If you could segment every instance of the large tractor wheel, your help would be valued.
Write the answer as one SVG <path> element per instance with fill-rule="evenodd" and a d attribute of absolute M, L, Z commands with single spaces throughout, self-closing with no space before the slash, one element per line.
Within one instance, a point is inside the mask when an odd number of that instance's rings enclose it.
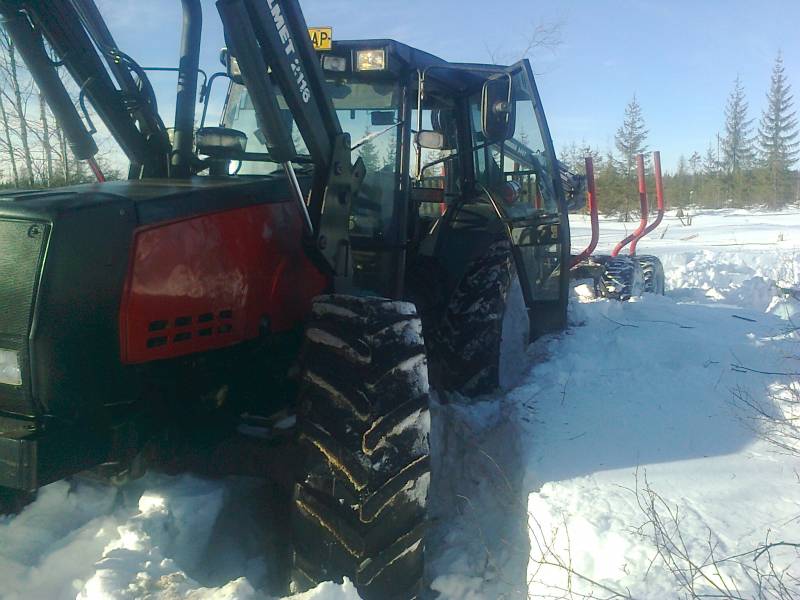
<path fill-rule="evenodd" d="M 522 291 L 508 241 L 499 241 L 492 244 L 486 253 L 472 262 L 453 293 L 437 333 L 434 355 L 437 381 L 444 389 L 470 396 L 488 393 L 499 387 L 509 387 L 516 383 L 525 367 L 525 352 L 530 334 L 530 325 Z"/>
<path fill-rule="evenodd" d="M 364 600 L 416 598 L 422 585 L 425 519 L 429 478 L 429 408 L 427 363 L 420 319 L 413 304 L 382 299 L 334 295 L 317 298 L 306 332 L 298 410 L 298 436 L 307 453 L 305 475 L 295 488 L 292 523 L 294 542 L 293 585 L 297 592 L 323 581 L 351 578 Z"/>
<path fill-rule="evenodd" d="M 665 276 L 663 266 L 659 258 L 651 255 L 641 255 L 636 258 L 641 267 L 643 275 L 643 291 L 660 295 L 664 295 L 665 291 Z"/>
<path fill-rule="evenodd" d="M 597 282 L 598 294 L 603 297 L 623 301 L 642 294 L 644 289 L 644 274 L 639 261 L 628 256 L 617 256 L 604 259 L 604 269 L 599 281 Z"/>

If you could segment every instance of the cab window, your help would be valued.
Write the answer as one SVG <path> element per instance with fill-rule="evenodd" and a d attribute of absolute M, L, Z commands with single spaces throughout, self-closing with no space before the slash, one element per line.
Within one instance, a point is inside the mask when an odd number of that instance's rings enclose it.
<path fill-rule="evenodd" d="M 519 197 L 515 204 L 508 207 L 510 217 L 525 217 L 537 214 L 558 212 L 558 201 L 553 185 L 553 166 L 547 152 L 543 134 L 536 117 L 533 92 L 523 72 L 519 70 L 512 78 L 515 121 L 513 136 L 503 143 L 486 144 L 481 127 L 481 92 L 476 92 L 470 99 L 470 109 L 473 149 L 473 160 L 476 181 L 491 190 L 499 190 L 505 182 L 512 181 L 519 185 Z"/>

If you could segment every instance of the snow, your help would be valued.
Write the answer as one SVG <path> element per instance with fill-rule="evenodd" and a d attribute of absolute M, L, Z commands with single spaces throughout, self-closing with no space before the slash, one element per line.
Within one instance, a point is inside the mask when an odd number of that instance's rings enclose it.
<path fill-rule="evenodd" d="M 737 398 L 745 397 L 775 416 L 798 417 L 791 403 L 792 378 L 765 373 L 796 373 L 800 341 L 795 327 L 800 301 L 790 293 L 800 287 L 800 210 L 775 213 L 723 210 L 695 212 L 690 228 L 671 215 L 638 249 L 665 262 L 667 296 L 649 295 L 623 303 L 595 299 L 588 285 L 575 286 L 568 331 L 534 343 L 526 352 L 527 369 L 514 389 L 475 401 L 434 399 L 431 412 L 432 473 L 430 483 L 431 530 L 426 549 L 430 582 L 441 598 L 465 599 L 548 597 L 609 597 L 612 590 L 634 598 L 654 599 L 687 597 L 679 579 L 696 575 L 695 590 L 706 594 L 726 587 L 744 597 L 759 597 L 753 567 L 769 565 L 747 553 L 768 541 L 800 541 L 800 457 L 769 443 L 753 416 Z M 118 489 L 80 479 L 48 485 L 20 515 L 0 519 L 0 599 L 271 599 L 284 546 L 278 533 L 283 524 L 269 512 L 267 483 L 245 478 L 214 480 L 151 473 Z M 293 600 L 351 600 L 359 597 L 351 583 L 325 583 Z M 800 577 L 800 558 L 794 548 L 778 547 L 770 552 L 775 565 L 789 576 Z M 636 225 L 603 220 L 599 252 L 605 252 Z M 588 241 L 588 219 L 573 219 L 573 243 L 576 250 Z M 718 561 L 745 552 L 743 560 L 722 560 L 717 570 L 709 562 L 710 548 Z M 676 571 L 691 560 L 701 569 Z M 679 555 L 671 571 L 663 559 Z"/>
<path fill-rule="evenodd" d="M 748 370 L 796 373 L 800 340 L 789 319 L 799 312 L 800 302 L 780 290 L 800 287 L 800 214 L 797 210 L 774 214 L 737 211 L 710 211 L 696 214 L 689 228 L 670 215 L 638 251 L 659 256 L 665 262 L 667 297 L 649 295 L 623 303 L 594 299 L 590 285 L 577 285 L 570 311 L 571 326 L 568 332 L 537 342 L 528 351 L 531 368 L 515 390 L 477 404 L 460 403 L 434 407 L 432 505 L 435 526 L 430 544 L 433 587 L 444 598 L 498 598 L 625 597 L 654 599 L 688 597 L 679 578 L 690 577 L 687 560 L 700 567 L 693 584 L 697 593 L 717 593 L 713 586 L 742 597 L 760 597 L 754 565 L 765 575 L 769 566 L 764 556 L 754 563 L 752 552 L 739 561 L 723 559 L 758 548 L 767 541 L 800 541 L 800 460 L 763 440 L 734 394 L 743 390 L 781 416 L 798 417 L 779 404 L 786 397 L 787 378 Z M 793 548 L 775 548 L 771 553 L 777 570 L 786 569 L 784 580 L 800 576 L 800 557 Z M 604 221 L 598 253 L 607 252 L 636 225 Z M 576 249 L 589 241 L 589 220 L 579 217 L 573 221 L 573 242 Z M 660 547 L 664 556 L 675 558 L 672 571 L 657 553 Z M 709 561 L 710 547 L 720 565 L 718 571 Z M 654 516 L 661 522 L 659 531 L 652 526 Z"/>
<path fill-rule="evenodd" d="M 526 575 L 527 589 L 532 596 L 562 595 L 565 589 L 598 595 L 610 588 L 637 598 L 682 597 L 679 579 L 658 556 L 647 500 L 653 500 L 676 543 L 679 530 L 688 557 L 698 565 L 708 565 L 703 571 L 709 582 L 697 581 L 696 592 L 715 593 L 714 585 L 745 597 L 758 597 L 757 583 L 736 561 L 724 562 L 717 574 L 708 563 L 709 540 L 718 559 L 750 551 L 769 539 L 800 540 L 800 458 L 782 453 L 747 426 L 750 415 L 734 402 L 734 391 L 745 390 L 768 405 L 778 401 L 770 392 L 787 384 L 787 378 L 739 369 L 795 373 L 800 342 L 785 319 L 796 311 L 799 302 L 783 295 L 777 286 L 797 289 L 800 278 L 800 215 L 796 211 L 773 214 L 717 211 L 696 214 L 692 227 L 682 227 L 674 217 L 641 244 L 640 251 L 662 257 L 667 275 L 667 295 L 617 304 L 584 297 L 572 305 L 572 321 L 582 324 L 560 338 L 544 342 L 552 358 L 535 366 L 517 394 L 536 394 L 527 439 L 526 487 L 531 554 Z M 776 564 L 796 578 L 800 573 L 800 556 L 791 552 L 775 555 Z M 624 225 L 604 223 L 606 229 L 619 238 Z M 671 521 L 667 509 L 677 511 L 678 522 Z"/>

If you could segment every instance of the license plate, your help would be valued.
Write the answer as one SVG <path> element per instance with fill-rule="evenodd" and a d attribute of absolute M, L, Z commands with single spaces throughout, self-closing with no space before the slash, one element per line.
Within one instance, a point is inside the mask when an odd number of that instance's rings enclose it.
<path fill-rule="evenodd" d="M 313 46 L 315 50 L 330 50 L 332 47 L 332 27 L 309 27 L 308 31 L 312 41 Z"/>

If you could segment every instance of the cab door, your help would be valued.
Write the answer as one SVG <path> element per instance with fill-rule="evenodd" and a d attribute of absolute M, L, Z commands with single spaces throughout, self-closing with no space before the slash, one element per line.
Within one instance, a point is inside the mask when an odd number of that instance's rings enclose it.
<path fill-rule="evenodd" d="M 511 66 L 502 75 L 510 79 L 513 123 L 508 139 L 488 144 L 483 137 L 481 115 L 481 94 L 476 94 L 470 101 L 470 113 L 476 186 L 484 190 L 507 229 L 523 292 L 530 315 L 532 337 L 561 328 L 566 324 L 566 308 L 569 285 L 569 227 L 560 172 L 546 120 L 529 62 L 525 59 Z"/>

